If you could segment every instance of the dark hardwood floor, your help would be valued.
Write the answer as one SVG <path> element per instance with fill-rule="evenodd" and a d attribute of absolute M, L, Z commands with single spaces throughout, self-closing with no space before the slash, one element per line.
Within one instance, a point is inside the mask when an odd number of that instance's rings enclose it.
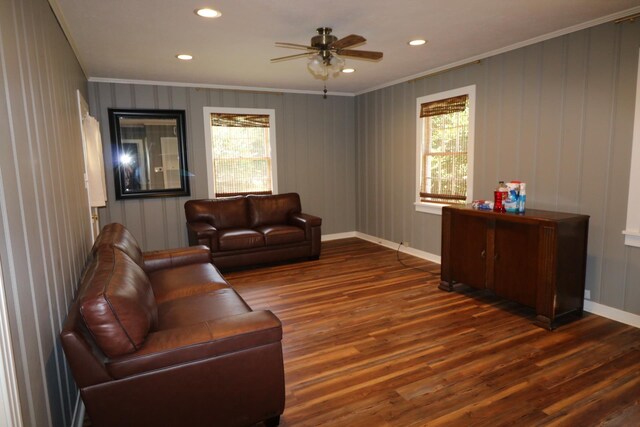
<path fill-rule="evenodd" d="M 286 383 L 286 407 L 280 426 L 499 426 L 503 425 L 532 426 L 636 426 L 640 425 L 640 329 L 635 328 L 588 313 L 581 319 L 550 332 L 533 325 L 534 314 L 532 310 L 471 289 L 450 293 L 439 290 L 439 265 L 404 254 L 399 255 L 408 268 L 397 261 L 395 251 L 357 239 L 324 242 L 321 260 L 267 267 L 224 274 L 226 278 L 254 309 L 271 309 L 285 325 L 283 341 Z"/>

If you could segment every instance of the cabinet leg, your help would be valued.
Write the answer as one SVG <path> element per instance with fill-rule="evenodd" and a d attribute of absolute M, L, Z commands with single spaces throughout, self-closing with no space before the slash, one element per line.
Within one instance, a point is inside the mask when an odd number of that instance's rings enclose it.
<path fill-rule="evenodd" d="M 451 292 L 454 290 L 453 285 L 452 283 L 442 280 L 441 279 L 439 287 L 438 288 L 444 291 Z"/>
<path fill-rule="evenodd" d="M 265 427 L 276 427 L 279 425 L 280 421 L 280 416 L 274 416 L 276 417 L 272 417 L 266 420 L 264 420 L 264 423 Z"/>
<path fill-rule="evenodd" d="M 541 315 L 537 315 L 534 324 L 548 330 L 552 330 L 556 328 L 555 327 L 552 323 L 551 319 L 545 316 Z"/>

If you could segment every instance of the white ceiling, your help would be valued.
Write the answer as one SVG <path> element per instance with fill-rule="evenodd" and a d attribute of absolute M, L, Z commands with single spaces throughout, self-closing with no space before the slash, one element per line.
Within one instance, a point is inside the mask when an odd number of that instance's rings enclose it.
<path fill-rule="evenodd" d="M 50 0 L 90 80 L 114 79 L 308 91 L 322 91 L 323 82 L 314 78 L 307 69 L 304 57 L 271 64 L 270 58 L 298 53 L 302 51 L 274 47 L 276 41 L 308 44 L 317 27 L 330 26 L 338 38 L 353 34 L 363 35 L 368 41 L 355 49 L 384 51 L 384 58 L 378 62 L 347 59 L 347 65 L 356 68 L 355 73 L 328 79 L 327 87 L 330 92 L 360 93 L 398 81 L 508 49 L 640 11 L 640 0 L 327 0 L 321 1 L 287 0 Z M 206 6 L 222 11 L 222 18 L 205 19 L 195 15 L 194 10 Z M 421 47 L 409 47 L 406 42 L 414 38 L 426 38 L 429 42 Z M 191 53 L 195 58 L 187 63 L 174 58 L 177 53 Z"/>

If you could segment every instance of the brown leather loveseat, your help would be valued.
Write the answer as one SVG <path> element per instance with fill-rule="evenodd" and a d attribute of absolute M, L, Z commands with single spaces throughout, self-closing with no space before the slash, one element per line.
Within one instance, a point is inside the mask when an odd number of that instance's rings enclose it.
<path fill-rule="evenodd" d="M 190 245 L 205 245 L 210 248 L 214 264 L 221 269 L 307 257 L 314 260 L 320 256 L 321 238 L 321 218 L 302 213 L 300 199 L 296 192 L 276 195 L 252 195 L 210 200 L 190 200 L 185 203 L 185 211 Z"/>
<path fill-rule="evenodd" d="M 248 426 L 262 421 L 271 426 L 277 425 L 284 408 L 284 378 L 281 341 L 282 329 L 280 321 L 269 311 L 253 311 L 229 285 L 211 263 L 208 247 L 198 247 L 142 253 L 132 235 L 121 224 L 108 224 L 102 231 L 92 249 L 92 257 L 82 276 L 79 291 L 61 332 L 62 346 L 93 426 Z"/>

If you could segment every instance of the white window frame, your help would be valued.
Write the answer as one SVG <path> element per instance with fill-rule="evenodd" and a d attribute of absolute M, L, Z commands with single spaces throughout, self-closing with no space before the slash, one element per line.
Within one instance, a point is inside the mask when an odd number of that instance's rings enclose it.
<path fill-rule="evenodd" d="M 466 203 L 471 203 L 473 199 L 474 151 L 475 121 L 475 105 L 476 85 L 472 85 L 420 97 L 416 101 L 416 119 L 417 123 L 416 128 L 416 181 L 415 194 L 416 200 L 414 204 L 416 211 L 430 214 L 441 215 L 443 206 L 448 205 L 440 203 L 424 202 L 420 200 L 421 170 L 422 146 L 422 139 L 424 132 L 424 119 L 419 117 L 421 108 L 421 104 L 462 95 L 468 95 L 469 109 L 469 134 L 467 152 L 467 196 Z"/>
<path fill-rule="evenodd" d="M 640 54 L 639 56 L 636 95 L 634 122 L 630 170 L 628 202 L 626 228 L 623 232 L 625 239 L 625 245 L 637 247 L 640 247 Z"/>
<path fill-rule="evenodd" d="M 215 107 L 207 106 L 203 108 L 205 139 L 205 145 L 207 164 L 207 178 L 208 198 L 215 198 L 215 187 L 213 169 L 213 160 L 211 136 L 211 114 L 217 113 L 226 114 L 245 114 L 250 115 L 254 114 L 269 115 L 269 133 L 271 157 L 272 191 L 273 194 L 278 194 L 277 172 L 276 132 L 275 109 L 269 109 L 243 108 Z"/>
<path fill-rule="evenodd" d="M 0 258 L 0 425 L 23 427 L 23 422 L 20 409 L 20 402 L 13 349 L 9 324 L 7 301 L 5 291 L 5 284 L 3 283 L 2 262 Z"/>

